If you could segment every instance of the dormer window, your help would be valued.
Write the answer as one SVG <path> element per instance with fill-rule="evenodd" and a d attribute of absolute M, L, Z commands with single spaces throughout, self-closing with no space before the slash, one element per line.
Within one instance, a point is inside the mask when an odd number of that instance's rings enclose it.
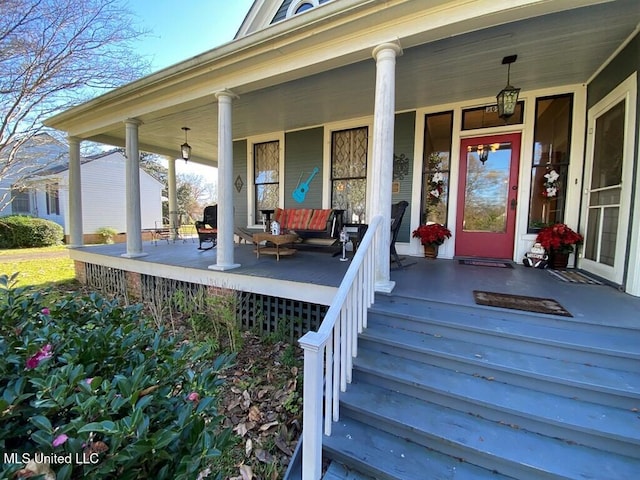
<path fill-rule="evenodd" d="M 327 2 L 329 0 L 292 0 L 287 10 L 286 18 L 288 18 L 312 9 L 322 4 Z"/>
<path fill-rule="evenodd" d="M 315 6 L 311 3 L 304 1 L 306 2 L 301 3 L 295 10 L 295 14 L 301 13 L 314 7 Z"/>

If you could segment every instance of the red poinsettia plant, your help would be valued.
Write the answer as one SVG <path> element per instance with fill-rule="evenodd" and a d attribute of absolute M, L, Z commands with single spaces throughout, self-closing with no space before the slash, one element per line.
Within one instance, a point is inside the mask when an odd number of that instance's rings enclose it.
<path fill-rule="evenodd" d="M 415 238 L 419 238 L 423 245 L 431 245 L 438 246 L 444 243 L 446 239 L 451 237 L 451 233 L 449 229 L 438 223 L 433 223 L 429 224 L 421 225 L 413 231 L 412 236 Z"/>
<path fill-rule="evenodd" d="M 584 239 L 582 235 L 574 231 L 565 224 L 561 223 L 559 223 L 545 227 L 539 232 L 536 238 L 536 242 L 540 243 L 549 252 L 556 252 L 564 254 L 568 254 L 574 251 L 574 245 L 581 244 Z"/>

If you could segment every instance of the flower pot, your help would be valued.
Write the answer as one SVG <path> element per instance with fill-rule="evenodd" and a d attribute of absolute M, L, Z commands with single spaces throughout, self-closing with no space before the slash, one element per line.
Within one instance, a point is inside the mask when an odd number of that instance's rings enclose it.
<path fill-rule="evenodd" d="M 427 244 L 423 244 L 424 252 L 424 257 L 426 258 L 430 258 L 434 259 L 437 258 L 438 252 L 438 245 Z"/>
<path fill-rule="evenodd" d="M 568 264 L 569 254 L 567 253 L 563 253 L 555 251 L 551 251 L 549 258 L 549 267 L 553 269 L 566 269 Z"/>

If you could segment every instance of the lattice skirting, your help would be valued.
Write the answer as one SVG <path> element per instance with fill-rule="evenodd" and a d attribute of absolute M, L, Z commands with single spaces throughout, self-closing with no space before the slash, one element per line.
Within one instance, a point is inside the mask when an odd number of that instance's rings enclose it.
<path fill-rule="evenodd" d="M 87 286 L 104 294 L 113 295 L 127 299 L 127 286 L 126 271 L 94 264 L 84 263 L 86 282 Z"/>
<path fill-rule="evenodd" d="M 295 341 L 308 331 L 318 329 L 328 309 L 328 306 L 290 299 L 228 289 L 148 275 L 140 275 L 109 267 L 85 263 L 85 270 L 87 286 L 104 294 L 117 296 L 129 302 L 134 298 L 141 298 L 146 303 L 158 305 L 170 302 L 175 298 L 176 292 L 181 291 L 186 302 L 193 302 L 203 295 L 218 295 L 231 294 L 235 296 L 237 322 L 242 330 L 251 330 L 264 334 L 277 332 L 288 336 L 290 341 Z"/>
<path fill-rule="evenodd" d="M 264 334 L 276 332 L 287 335 L 291 342 L 295 341 L 308 331 L 316 331 L 329 308 L 327 306 L 283 298 L 246 292 L 239 292 L 240 298 L 238 305 L 238 316 L 243 329 L 250 329 L 260 331 Z"/>

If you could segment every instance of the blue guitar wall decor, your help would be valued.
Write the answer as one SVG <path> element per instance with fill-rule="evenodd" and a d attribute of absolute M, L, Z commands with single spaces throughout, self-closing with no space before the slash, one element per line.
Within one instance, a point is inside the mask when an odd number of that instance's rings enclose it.
<path fill-rule="evenodd" d="M 319 171 L 319 170 L 316 166 L 306 181 L 299 184 L 297 188 L 293 191 L 292 196 L 296 202 L 301 203 L 305 200 L 306 195 L 309 189 L 309 186 L 314 177 Z"/>

